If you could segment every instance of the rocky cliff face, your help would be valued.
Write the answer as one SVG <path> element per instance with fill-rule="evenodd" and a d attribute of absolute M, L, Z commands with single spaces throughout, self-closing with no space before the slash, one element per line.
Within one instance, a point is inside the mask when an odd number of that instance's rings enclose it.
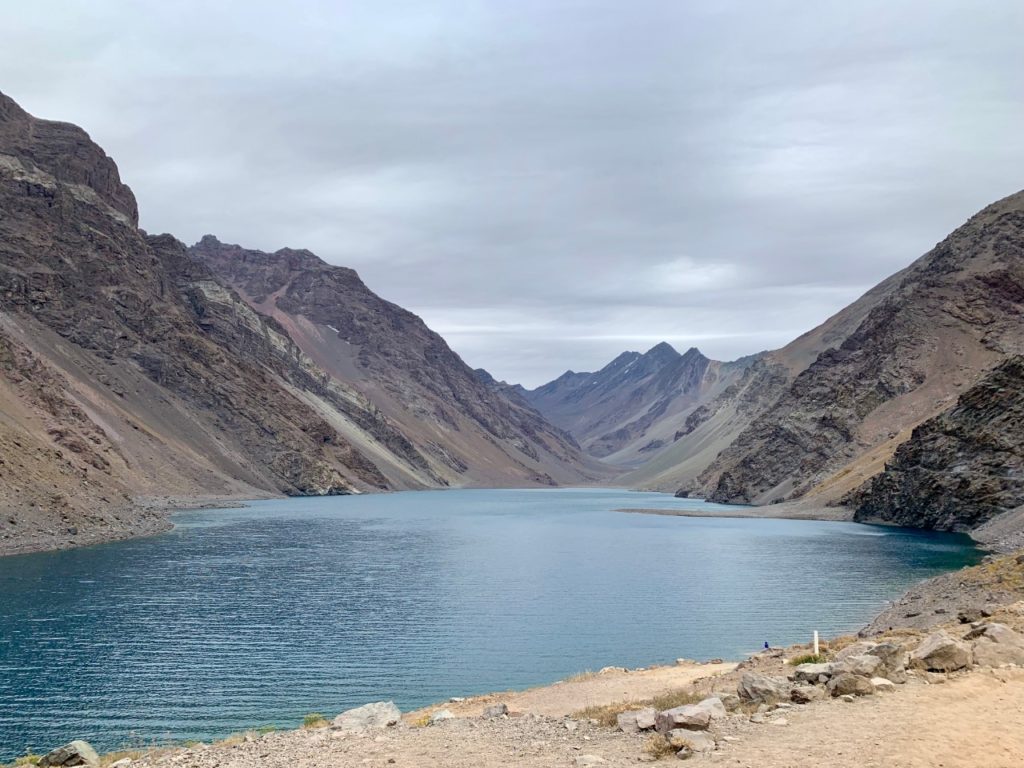
<path fill-rule="evenodd" d="M 1006 361 L 961 395 L 953 407 L 916 427 L 909 439 L 898 447 L 883 471 L 845 498 L 843 502 L 856 508 L 856 519 L 863 521 L 883 521 L 905 526 L 950 530 L 972 529 L 1024 504 L 1024 357 L 1016 356 Z"/>
<path fill-rule="evenodd" d="M 387 484 L 374 465 L 331 429 L 320 415 L 281 385 L 280 379 L 296 373 L 295 348 L 286 335 L 251 312 L 246 317 L 236 311 L 245 305 L 213 282 L 211 274 L 191 261 L 182 245 L 169 236 L 152 237 L 137 229 L 134 196 L 119 180 L 115 164 L 77 127 L 33 119 L 4 97 L 0 111 L 0 191 L 4 215 L 0 223 L 0 293 L 5 319 L 45 369 L 61 369 L 71 355 L 77 358 L 75 369 L 53 374 L 69 382 L 66 396 L 74 402 L 76 385 L 90 388 L 98 399 L 124 398 L 125 389 L 103 383 L 112 377 L 101 369 L 122 366 L 144 377 L 197 414 L 204 429 L 215 429 L 222 448 L 216 452 L 224 469 L 236 464 L 245 480 L 261 488 L 289 493 L 341 494 L 359 487 L 383 487 Z M 96 422 L 96 434 L 108 431 Z"/>
<path fill-rule="evenodd" d="M 464 421 L 487 425 L 489 472 L 511 484 L 554 481 L 540 469 L 542 444 L 560 457 L 565 476 L 580 479 L 575 448 L 528 408 L 509 404 L 468 372 L 438 378 L 436 370 L 454 368 L 453 354 L 414 317 L 372 296 L 349 270 L 302 275 L 288 271 L 288 285 L 308 288 L 309 311 L 340 301 L 329 317 L 346 329 L 373 385 L 359 389 L 331 370 L 335 360 L 307 353 L 302 325 L 283 323 L 253 307 L 205 263 L 169 235 L 151 236 L 138 229 L 135 196 L 120 180 L 115 163 L 78 127 L 36 119 L 0 94 L 0 404 L 0 552 L 86 542 L 150 530 L 161 525 L 130 501 L 140 495 L 337 494 L 388 488 L 441 486 L 474 481 L 445 435 L 458 432 Z M 434 440 L 412 440 L 371 396 L 380 393 L 446 426 Z M 281 269 L 309 263 L 309 255 L 295 251 Z M 420 342 L 418 357 L 411 352 L 406 334 Z M 358 293 L 362 303 L 354 307 L 344 303 Z"/>
<path fill-rule="evenodd" d="M 1024 350 L 1024 328 L 1020 321 L 1024 307 L 1024 194 L 1018 194 L 986 208 L 900 275 L 898 281 L 839 345 L 825 350 L 784 389 L 776 401 L 735 438 L 700 477 L 700 484 L 715 501 L 765 503 L 817 493 L 835 499 L 870 476 L 915 426 L 946 409 L 957 397 L 1006 356 Z"/>

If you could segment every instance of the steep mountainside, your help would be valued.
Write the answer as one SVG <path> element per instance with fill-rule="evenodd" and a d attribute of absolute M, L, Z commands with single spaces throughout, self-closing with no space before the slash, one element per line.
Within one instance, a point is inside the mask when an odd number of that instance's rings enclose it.
<path fill-rule="evenodd" d="M 850 334 L 839 344 L 824 351 L 786 387 L 778 399 L 737 436 L 700 477 L 698 487 L 716 501 L 765 503 L 813 494 L 829 501 L 840 497 L 876 472 L 913 427 L 947 409 L 956 398 L 1008 355 L 1024 351 L 1024 194 L 1017 194 L 986 208 L 904 272 Z"/>
<path fill-rule="evenodd" d="M 162 525 L 130 502 L 137 495 L 185 495 L 330 494 L 401 487 L 440 486 L 474 480 L 455 458 L 445 462 L 437 453 L 422 452 L 374 402 L 305 354 L 282 323 L 256 311 L 170 235 L 150 236 L 138 228 L 136 200 L 109 158 L 76 126 L 32 118 L 7 97 L 0 94 L 0 513 L 0 551 L 67 545 L 151 530 Z M 574 448 L 534 414 L 504 418 L 502 399 L 479 403 L 453 387 L 446 414 L 458 425 L 460 419 L 493 419 L 493 451 L 481 476 L 501 477 L 508 483 L 551 482 L 527 454 L 551 448 L 561 451 L 566 475 L 576 478 Z M 358 325 L 393 323 L 374 314 L 382 308 L 368 304 L 359 311 Z M 410 381 L 421 375 L 412 360 L 395 359 L 395 376 L 408 361 Z M 445 353 L 435 345 L 425 351 L 424 359 Z M 412 326 L 396 326 L 396 335 Z"/>
<path fill-rule="evenodd" d="M 948 530 L 971 529 L 1024 504 L 1024 357 L 1015 356 L 1003 363 L 961 395 L 955 406 L 915 428 L 909 440 L 899 446 L 884 470 L 843 501 L 856 509 L 856 519 L 866 521 L 886 521 L 900 525 Z"/>
<path fill-rule="evenodd" d="M 361 392 L 397 426 L 447 481 L 457 485 L 472 481 L 487 484 L 577 482 L 588 478 L 580 472 L 580 450 L 569 435 L 553 427 L 522 400 L 487 384 L 415 315 L 374 295 L 351 269 L 329 265 L 308 251 L 285 249 L 272 254 L 221 243 L 209 235 L 190 249 L 190 253 L 241 294 L 253 308 L 282 324 L 302 350 L 334 378 Z"/>

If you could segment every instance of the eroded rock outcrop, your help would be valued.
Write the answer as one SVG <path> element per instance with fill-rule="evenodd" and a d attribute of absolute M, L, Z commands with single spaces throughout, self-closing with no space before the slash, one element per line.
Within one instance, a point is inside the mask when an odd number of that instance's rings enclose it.
<path fill-rule="evenodd" d="M 883 471 L 846 499 L 855 509 L 858 520 L 883 520 L 901 525 L 946 530 L 971 529 L 1024 503 L 1024 357 L 1014 355 L 961 395 L 953 407 L 915 428 L 909 440 L 899 446 Z"/>

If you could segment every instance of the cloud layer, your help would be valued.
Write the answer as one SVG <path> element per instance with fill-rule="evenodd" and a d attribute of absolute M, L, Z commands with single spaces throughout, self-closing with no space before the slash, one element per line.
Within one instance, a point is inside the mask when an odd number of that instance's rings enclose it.
<path fill-rule="evenodd" d="M 471 365 L 488 367 L 497 377 L 536 385 L 564 371 L 597 368 L 624 349 L 643 349 L 663 339 L 725 359 L 786 343 L 919 255 L 980 207 L 1024 186 L 1024 100 L 1022 96 L 1024 6 L 1017 2 L 641 2 L 527 0 L 476 2 L 127 3 L 94 1 L 34 4 L 6 17 L 0 87 L 36 115 L 80 123 L 114 156 L 139 198 L 143 227 L 193 241 L 206 233 L 255 248 L 309 247 L 330 262 L 352 266 L 383 296 L 421 314 Z"/>

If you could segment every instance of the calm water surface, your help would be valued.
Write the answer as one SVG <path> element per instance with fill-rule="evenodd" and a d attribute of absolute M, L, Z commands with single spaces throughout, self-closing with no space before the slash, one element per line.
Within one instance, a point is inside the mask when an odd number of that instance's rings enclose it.
<path fill-rule="evenodd" d="M 967 538 L 839 523 L 650 516 L 615 512 L 620 507 L 685 508 L 714 505 L 657 494 L 590 490 L 453 491 L 255 502 L 247 509 L 181 513 L 174 531 L 157 537 L 71 551 L 0 559 L 0 761 L 33 748 L 41 751 L 73 738 L 86 738 L 100 749 L 175 739 L 210 739 L 263 723 L 294 727 L 309 711 L 330 714 L 373 700 L 393 698 L 404 710 L 454 696 L 546 683 L 590 667 L 647 665 L 679 658 L 737 657 L 762 645 L 804 641 L 815 628 L 826 635 L 855 629 L 914 581 L 979 559 Z"/>

